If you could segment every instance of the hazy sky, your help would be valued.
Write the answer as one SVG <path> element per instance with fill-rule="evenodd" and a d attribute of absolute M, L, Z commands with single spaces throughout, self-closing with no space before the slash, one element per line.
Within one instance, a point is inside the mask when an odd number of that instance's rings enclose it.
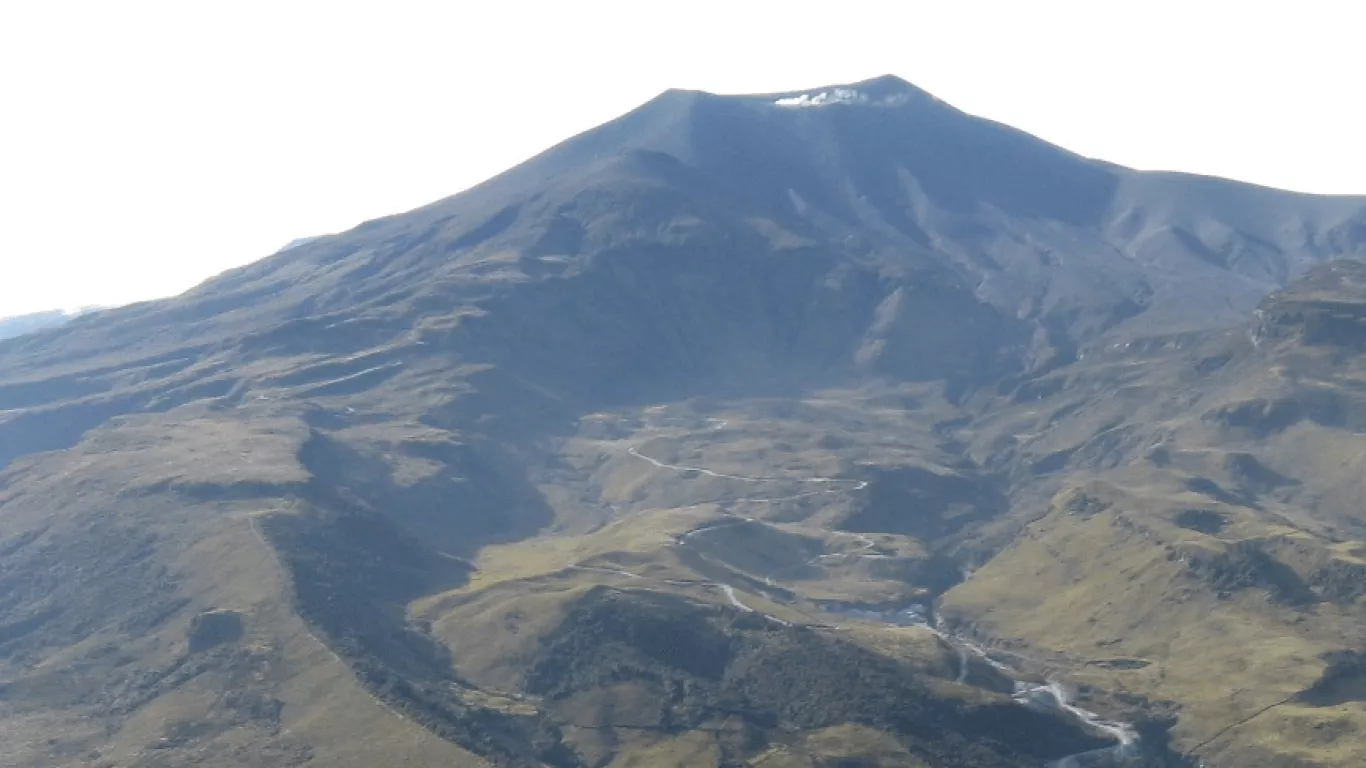
<path fill-rule="evenodd" d="M 1261 4 L 1211 1 L 1079 2 L 858 2 L 537 2 L 193 2 L 17 1 L 0 3 L 0 316 L 47 308 L 117 303 L 175 293 L 229 267 L 263 257 L 295 237 L 340 230 L 459 191 L 571 135 L 621 113 L 670 86 L 739 93 L 797 89 L 894 73 L 967 111 L 1007 122 L 1081 153 L 1137 167 L 1193 171 L 1320 193 L 1366 193 L 1366 113 L 1361 97 L 1366 61 L 1360 42 L 1366 5 L 1352 0 Z"/>

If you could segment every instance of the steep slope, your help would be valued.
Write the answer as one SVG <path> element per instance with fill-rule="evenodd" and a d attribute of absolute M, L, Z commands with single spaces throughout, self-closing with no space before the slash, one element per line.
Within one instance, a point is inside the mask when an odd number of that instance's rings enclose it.
<path fill-rule="evenodd" d="M 415 765 L 1033 765 L 1103 746 L 1114 733 L 1047 697 L 1012 698 L 1011 678 L 962 639 L 931 625 L 933 602 L 969 569 L 1004 551 L 949 595 L 944 615 L 1049 652 L 1070 649 L 1028 625 L 982 618 L 1029 602 L 991 589 L 1021 571 L 1013 563 L 1058 493 L 1086 473 L 1139 462 L 1157 433 L 1134 413 L 1179 420 L 1190 400 L 1168 403 L 1163 388 L 1194 376 L 1172 362 L 1145 368 L 1173 338 L 1217 350 L 1195 369 L 1238 379 L 1220 329 L 1236 327 L 1263 296 L 1320 261 L 1366 249 L 1366 199 L 1302 196 L 1211 179 L 1141 173 L 1086 159 L 955 109 L 897 79 L 795 93 L 736 97 L 674 91 L 460 195 L 343 233 L 309 240 L 173 298 L 82 317 L 62 327 L 0 343 L 0 718 L 12 765 L 365 765 L 406 760 Z M 1143 723 L 1143 753 L 1118 756 L 1152 765 L 1174 760 L 1159 736 L 1178 711 L 1177 747 L 1223 737 L 1229 754 L 1280 747 L 1222 734 L 1207 693 L 1104 679 L 1130 697 L 1091 692 L 1092 705 Z M 1066 577 L 1095 584 L 1095 601 L 1117 600 L 1105 562 L 1080 559 Z M 1049 659 L 1023 648 L 1011 673 L 1036 694 Z M 1252 681 L 1248 707 L 1299 683 L 1296 673 Z M 1256 457 L 1228 459 L 1230 470 L 1282 489 Z M 1244 577 L 1216 548 L 1206 559 L 1214 580 Z M 1207 477 L 1175 494 L 1233 494 L 1238 488 Z M 1301 524 L 1351 526 L 1350 511 Z M 1248 614 L 1282 627 L 1284 615 L 1247 608 Z M 1158 616 L 1172 593 L 1153 591 Z"/>

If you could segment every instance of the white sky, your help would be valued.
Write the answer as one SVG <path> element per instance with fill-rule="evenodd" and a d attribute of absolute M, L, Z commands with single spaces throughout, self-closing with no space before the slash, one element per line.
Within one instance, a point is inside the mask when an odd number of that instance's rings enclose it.
<path fill-rule="evenodd" d="M 263 257 L 295 237 L 336 231 L 457 192 L 571 135 L 619 114 L 671 86 L 737 93 L 798 89 L 895 73 L 967 111 L 1009 123 L 1081 153 L 1137 167 L 1193 171 L 1322 193 L 1366 193 L 1364 4 L 1353 0 L 1250 3 L 1209 0 L 1117 2 L 843 0 L 810 4 L 756 0 L 653 2 L 370 2 L 188 2 L 0 0 L 0 316 L 42 309 L 125 302 L 178 292 L 226 268 Z"/>

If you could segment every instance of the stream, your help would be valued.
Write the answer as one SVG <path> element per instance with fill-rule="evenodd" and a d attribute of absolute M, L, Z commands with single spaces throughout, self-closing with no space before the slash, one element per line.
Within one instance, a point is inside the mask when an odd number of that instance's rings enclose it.
<path fill-rule="evenodd" d="M 925 604 L 913 604 L 898 611 L 880 611 L 867 607 L 837 609 L 831 612 L 847 618 L 928 629 L 956 652 L 958 663 L 956 682 L 965 685 L 970 671 L 971 659 L 975 657 L 1009 678 L 1014 684 L 1013 700 L 1023 706 L 1042 711 L 1056 711 L 1071 717 L 1092 732 L 1108 737 L 1115 742 L 1115 746 L 1064 757 L 1047 764 L 1046 768 L 1101 768 L 1110 766 L 1133 765 L 1144 757 L 1144 749 L 1136 729 L 1130 724 L 1105 719 L 1095 713 L 1076 705 L 1073 697 L 1063 684 L 1054 680 L 1048 680 L 1041 684 L 1022 680 L 1018 671 L 994 658 L 982 647 L 945 629 Z"/>

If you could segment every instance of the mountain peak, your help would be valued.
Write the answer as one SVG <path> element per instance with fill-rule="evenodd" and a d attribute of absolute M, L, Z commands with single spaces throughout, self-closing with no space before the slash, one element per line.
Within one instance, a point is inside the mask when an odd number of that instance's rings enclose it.
<path fill-rule="evenodd" d="M 869 106 L 896 106 L 922 98 L 939 102 L 932 94 L 897 76 L 888 74 L 856 82 L 832 84 L 803 89 L 756 93 L 726 94 L 683 88 L 673 88 L 666 90 L 650 103 L 688 101 L 695 99 L 768 103 L 781 107 L 815 107 L 839 104 L 853 104 Z"/>

